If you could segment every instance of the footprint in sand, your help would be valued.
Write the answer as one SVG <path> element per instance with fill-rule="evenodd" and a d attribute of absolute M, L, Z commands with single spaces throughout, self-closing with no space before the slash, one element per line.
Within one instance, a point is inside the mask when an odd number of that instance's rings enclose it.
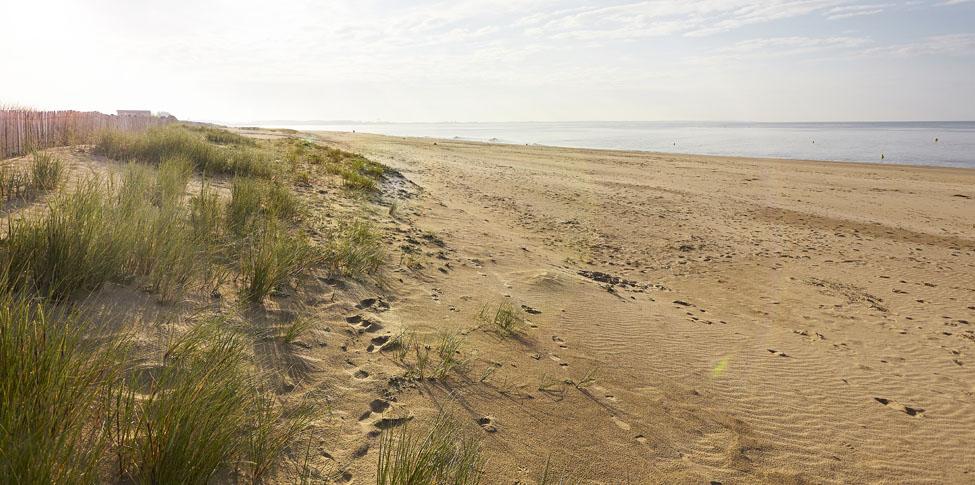
<path fill-rule="evenodd" d="M 390 340 L 391 336 L 389 335 L 381 335 L 371 339 L 369 345 L 366 350 L 368 352 L 376 352 L 382 350 L 383 346 Z"/>
<path fill-rule="evenodd" d="M 923 408 L 918 408 L 904 405 L 889 399 L 878 397 L 873 397 L 876 401 L 886 406 L 903 412 L 911 416 L 918 417 L 922 417 L 925 411 Z"/>
<path fill-rule="evenodd" d="M 530 306 L 523 304 L 521 306 L 522 310 L 529 314 L 535 315 L 542 314 L 541 310 L 539 310 Z"/>
<path fill-rule="evenodd" d="M 366 309 L 370 309 L 375 312 L 380 313 L 385 311 L 389 309 L 390 305 L 380 297 L 376 298 L 367 298 L 360 301 L 356 306 L 356 308 L 361 310 Z"/>

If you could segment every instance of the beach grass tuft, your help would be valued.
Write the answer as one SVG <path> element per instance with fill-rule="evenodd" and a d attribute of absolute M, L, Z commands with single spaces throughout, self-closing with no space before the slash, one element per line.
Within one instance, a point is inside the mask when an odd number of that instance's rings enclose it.
<path fill-rule="evenodd" d="M 361 219 L 356 219 L 350 222 L 340 224 L 332 239 L 329 259 L 334 269 L 345 276 L 358 277 L 374 274 L 378 271 L 385 259 L 385 251 L 380 234 L 369 222 Z"/>
<path fill-rule="evenodd" d="M 431 425 L 424 429 L 416 430 L 408 424 L 397 429 L 388 431 L 381 437 L 377 468 L 377 485 L 404 485 L 446 483 L 457 485 L 477 485 L 481 479 L 481 468 L 484 462 L 480 453 L 480 442 L 462 430 L 458 422 L 443 413 Z"/>
<path fill-rule="evenodd" d="M 65 173 L 65 166 L 63 161 L 48 153 L 40 152 L 36 152 L 32 154 L 32 161 L 30 167 L 30 176 L 33 187 L 40 191 L 50 191 L 58 188 L 63 180 Z"/>
<path fill-rule="evenodd" d="M 240 260 L 240 272 L 243 282 L 241 296 L 243 300 L 252 303 L 260 303 L 265 297 L 284 283 L 291 277 L 297 274 L 315 262 L 316 258 L 312 247 L 302 238 L 285 233 L 276 222 L 269 220 L 258 232 L 256 238 L 242 250 Z"/>
<path fill-rule="evenodd" d="M 511 302 L 504 300 L 499 303 L 495 309 L 488 306 L 483 306 L 477 317 L 480 322 L 490 324 L 497 334 L 502 337 L 508 337 L 520 333 L 523 329 L 525 325 L 525 321 L 520 312 Z"/>
<path fill-rule="evenodd" d="M 109 345 L 89 351 L 82 336 L 88 325 L 73 316 L 60 314 L 41 301 L 0 288 L 0 419 L 0 482 L 27 484 L 70 483 L 98 483 L 101 463 L 111 444 L 109 431 L 111 392 L 119 377 L 119 346 Z"/>
<path fill-rule="evenodd" d="M 247 368 L 246 341 L 221 321 L 209 320 L 198 324 L 169 345 L 153 378 L 137 399 L 135 388 L 124 394 L 117 421 L 128 427 L 119 429 L 118 435 L 123 444 L 121 469 L 136 483 L 205 483 L 239 456 L 246 444 L 246 431 L 251 425 L 257 397 L 254 373 Z"/>

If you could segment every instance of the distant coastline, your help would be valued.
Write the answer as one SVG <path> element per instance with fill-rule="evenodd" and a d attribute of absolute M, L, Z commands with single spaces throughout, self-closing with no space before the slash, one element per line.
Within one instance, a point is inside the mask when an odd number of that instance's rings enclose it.
<path fill-rule="evenodd" d="M 355 131 L 396 136 L 408 136 L 519 144 L 533 144 L 564 147 L 629 150 L 690 154 L 918 165 L 975 168 L 975 121 L 873 122 L 620 122 L 428 122 L 406 123 L 362 122 L 269 122 L 245 125 L 272 128 L 291 128 L 306 131 Z"/>

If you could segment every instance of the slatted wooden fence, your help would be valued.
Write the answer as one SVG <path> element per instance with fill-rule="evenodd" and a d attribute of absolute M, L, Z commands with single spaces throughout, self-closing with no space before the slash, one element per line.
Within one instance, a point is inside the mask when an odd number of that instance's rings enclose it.
<path fill-rule="evenodd" d="M 102 130 L 140 131 L 155 126 L 172 122 L 174 118 L 122 116 L 110 115 L 96 112 L 60 111 L 39 111 L 16 109 L 0 109 L 0 159 L 24 154 L 33 149 L 84 143 L 91 142 L 95 134 Z"/>

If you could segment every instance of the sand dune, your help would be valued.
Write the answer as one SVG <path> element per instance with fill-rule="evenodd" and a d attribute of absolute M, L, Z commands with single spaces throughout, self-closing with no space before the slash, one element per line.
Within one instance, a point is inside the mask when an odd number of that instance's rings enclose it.
<path fill-rule="evenodd" d="M 410 415 L 433 414 L 441 405 L 454 408 L 484 428 L 489 484 L 536 480 L 547 460 L 577 476 L 603 483 L 961 483 L 975 480 L 975 194 L 975 172 L 966 170 L 689 156 L 500 145 L 319 132 L 322 142 L 357 151 L 402 171 L 414 194 L 399 201 L 389 243 L 395 248 L 418 244 L 417 266 L 389 275 L 387 307 L 355 310 L 348 321 L 374 339 L 407 325 L 430 331 L 451 329 L 463 332 L 474 357 L 468 380 L 403 387 L 392 399 L 376 401 L 361 422 L 391 419 L 390 406 Z M 523 310 L 530 325 L 521 337 L 504 339 L 476 327 L 476 314 L 483 305 L 507 299 Z M 346 367 L 350 391 L 378 385 L 389 360 L 368 351 L 365 339 Z M 372 465 L 348 465 L 357 475 Z"/>

